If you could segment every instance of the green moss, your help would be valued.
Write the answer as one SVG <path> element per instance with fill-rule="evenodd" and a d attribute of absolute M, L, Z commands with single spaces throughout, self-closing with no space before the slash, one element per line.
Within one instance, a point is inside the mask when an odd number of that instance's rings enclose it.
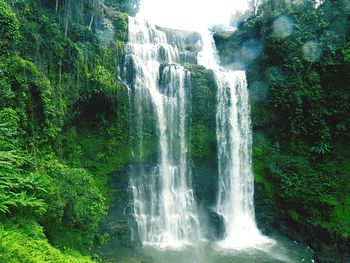
<path fill-rule="evenodd" d="M 333 213 L 333 215 L 335 219 L 335 223 L 336 225 L 340 225 L 340 235 L 345 239 L 349 238 L 350 236 L 350 220 L 349 222 L 350 214 L 350 196 L 346 196 L 341 204 L 337 207 Z"/>
<path fill-rule="evenodd" d="M 253 156 L 253 164 L 254 178 L 257 183 L 269 183 L 266 179 L 267 164 L 270 152 L 271 152 L 271 143 L 268 139 L 264 133 L 255 132 L 253 136 L 253 150 L 252 148 Z"/>
<path fill-rule="evenodd" d="M 191 155 L 196 158 L 203 159 L 211 155 L 210 150 L 211 149 L 210 145 L 212 138 L 212 133 L 208 128 L 208 127 L 202 124 L 197 124 L 192 127 L 192 132 L 191 149 Z"/>
<path fill-rule="evenodd" d="M 148 137 L 143 141 L 143 145 L 142 154 L 138 156 L 134 157 L 134 161 L 141 163 L 144 163 L 148 161 L 151 155 L 155 153 L 157 151 L 159 142 L 156 138 Z"/>
<path fill-rule="evenodd" d="M 113 136 L 115 133 L 109 135 L 108 132 L 98 132 L 90 129 L 93 127 L 85 126 L 82 129 L 81 133 L 76 133 L 75 128 L 71 128 L 66 136 L 66 142 L 64 151 L 68 154 L 65 159 L 69 163 L 85 167 L 92 173 L 94 174 L 94 179 L 98 187 L 106 198 L 108 198 L 108 174 L 121 169 L 125 167 L 130 160 L 130 146 L 128 143 L 124 144 L 114 144 L 116 141 Z"/>
<path fill-rule="evenodd" d="M 191 72 L 191 91 L 192 101 L 191 116 L 192 120 L 190 132 L 190 141 L 191 139 L 190 147 L 191 155 L 195 158 L 200 161 L 206 160 L 207 163 L 215 163 L 216 157 L 216 121 L 215 117 L 216 107 L 216 85 L 212 73 L 201 66 L 186 64 L 185 67 Z"/>
<path fill-rule="evenodd" d="M 254 160 L 253 163 L 254 179 L 256 183 L 263 183 L 265 180 L 264 175 L 266 172 L 266 162 L 257 160 Z"/>

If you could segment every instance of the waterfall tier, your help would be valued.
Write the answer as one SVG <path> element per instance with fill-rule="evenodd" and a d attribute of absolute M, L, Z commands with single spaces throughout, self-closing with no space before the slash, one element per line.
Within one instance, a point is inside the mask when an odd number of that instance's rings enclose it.
<path fill-rule="evenodd" d="M 134 169 L 130 180 L 133 202 L 133 212 L 137 225 L 139 237 L 143 243 L 147 243 L 170 247 L 178 247 L 191 243 L 191 240 L 198 238 L 198 217 L 196 213 L 196 206 L 191 185 L 191 172 L 189 168 L 187 152 L 188 145 L 186 126 L 188 122 L 186 108 L 186 87 L 189 82 L 190 74 L 180 64 L 180 53 L 177 47 L 169 44 L 167 40 L 166 34 L 144 20 L 129 17 L 129 41 L 125 47 L 127 63 L 133 65 L 134 76 L 131 84 L 135 97 L 135 105 L 137 113 L 137 132 L 140 139 L 138 143 L 138 153 L 142 157 L 144 147 L 143 142 L 143 135 L 146 131 L 147 122 L 153 121 L 156 128 L 158 151 L 156 164 L 149 169 L 143 167 Z M 147 102 L 151 103 L 151 111 L 149 108 Z M 147 113 L 151 112 L 151 117 Z"/>
<path fill-rule="evenodd" d="M 149 132 L 149 126 L 153 125 L 156 133 L 158 152 L 155 163 L 149 167 L 145 165 L 134 166 L 130 181 L 133 203 L 133 215 L 135 219 L 139 237 L 143 243 L 175 248 L 192 243 L 200 237 L 199 222 L 195 200 L 191 184 L 191 171 L 188 160 L 188 138 L 187 134 L 189 122 L 188 102 L 190 97 L 190 73 L 180 64 L 186 62 L 182 59 L 183 49 L 179 51 L 180 46 L 170 42 L 166 32 L 139 18 L 129 18 L 129 41 L 126 46 L 126 63 L 132 66 L 132 76 L 129 81 L 135 96 L 137 145 L 134 153 L 142 160 L 144 148 L 144 134 Z M 257 228 L 255 221 L 253 195 L 254 197 L 254 182 L 252 170 L 252 138 L 248 87 L 244 71 L 234 71 L 225 69 L 220 66 L 213 38 L 209 31 L 202 31 L 201 36 L 201 49 L 196 60 L 199 64 L 213 71 L 217 89 L 216 131 L 218 150 L 218 166 L 219 178 L 216 211 L 223 219 L 225 229 L 224 238 L 219 245 L 229 248 L 243 248 L 266 242 L 268 239 L 262 236 Z"/>
<path fill-rule="evenodd" d="M 225 229 L 224 240 L 220 242 L 220 245 L 227 248 L 240 248 L 253 246 L 259 243 L 264 243 L 269 240 L 261 235 L 255 223 L 254 202 L 254 179 L 252 171 L 252 135 L 250 115 L 249 92 L 245 72 L 240 70 L 235 71 L 225 69 L 220 66 L 214 41 L 209 31 L 201 32 L 203 46 L 202 50 L 198 55 L 198 63 L 208 68 L 213 70 L 217 89 L 216 132 L 217 139 L 218 169 L 219 175 L 217 204 L 216 211 L 223 219 Z"/>

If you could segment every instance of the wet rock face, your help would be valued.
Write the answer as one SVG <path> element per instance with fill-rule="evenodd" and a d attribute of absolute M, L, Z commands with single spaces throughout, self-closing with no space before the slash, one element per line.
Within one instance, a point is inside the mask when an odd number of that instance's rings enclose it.
<path fill-rule="evenodd" d="M 101 229 L 101 233 L 107 233 L 109 237 L 108 243 L 101 247 L 101 251 L 102 255 L 106 258 L 113 258 L 115 251 L 118 247 L 123 247 L 130 248 L 133 252 L 133 254 L 138 255 L 141 253 L 141 247 L 139 243 L 131 240 L 132 233 L 129 222 L 128 207 L 129 203 L 128 196 L 128 177 L 126 169 L 119 172 L 115 172 L 110 174 L 108 183 L 110 196 L 111 196 L 111 202 L 109 206 L 108 214 L 103 223 Z"/>
<path fill-rule="evenodd" d="M 259 229 L 261 230 L 263 234 L 268 235 L 276 231 L 276 227 L 274 224 L 274 222 L 278 216 L 273 210 L 273 207 L 265 202 L 265 198 L 264 198 L 262 186 L 259 184 L 255 184 L 254 194 L 255 210 L 256 221 Z"/>
<path fill-rule="evenodd" d="M 208 237 L 209 238 L 212 240 L 222 240 L 224 237 L 224 231 L 225 233 L 224 225 L 224 221 L 222 216 L 213 211 L 210 211 L 209 216 L 209 221 L 211 228 L 211 230 Z"/>
<path fill-rule="evenodd" d="M 102 225 L 102 232 L 109 234 L 109 240 L 108 244 L 104 245 L 101 250 L 102 254 L 107 258 L 112 257 L 114 252 L 117 247 L 125 247 L 131 249 L 133 256 L 140 256 L 142 253 L 142 245 L 138 237 L 136 222 L 131 214 L 132 210 L 130 196 L 128 192 L 130 168 L 126 167 L 124 170 L 110 174 L 109 177 L 109 191 L 111 198 L 109 212 Z M 222 218 L 214 210 L 216 201 L 217 173 L 215 168 L 197 161 L 192 164 L 192 172 L 194 176 L 192 184 L 194 189 L 196 200 L 200 200 L 200 208 L 201 220 L 205 228 L 205 234 L 208 239 L 215 240 L 221 239 L 224 232 Z M 142 164 L 144 168 L 150 170 L 154 169 L 156 158 L 152 154 L 146 164 Z"/>
<path fill-rule="evenodd" d="M 223 218 L 216 213 L 217 188 L 218 176 L 217 168 L 212 164 L 209 165 L 203 161 L 193 160 L 192 163 L 192 168 L 193 180 L 192 184 L 196 201 L 198 205 L 201 224 L 202 232 L 206 239 L 211 240 L 218 240 L 223 238 L 224 230 L 224 225 Z"/>
<path fill-rule="evenodd" d="M 182 63 L 186 63 L 197 64 L 197 54 L 201 51 L 201 47 L 200 43 L 201 39 L 200 35 L 196 32 L 179 30 L 157 27 L 157 29 L 165 32 L 169 43 L 174 46 L 178 47 L 180 59 Z"/>

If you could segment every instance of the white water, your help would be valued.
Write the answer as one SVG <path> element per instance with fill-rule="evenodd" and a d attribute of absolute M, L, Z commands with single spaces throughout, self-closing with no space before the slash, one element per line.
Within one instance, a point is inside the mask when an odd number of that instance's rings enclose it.
<path fill-rule="evenodd" d="M 126 46 L 126 59 L 132 61 L 135 73 L 133 87 L 136 99 L 139 138 L 143 137 L 145 121 L 151 121 L 148 115 L 147 102 L 151 102 L 153 119 L 156 123 L 158 142 L 158 157 L 157 164 L 150 170 L 141 169 L 131 176 L 131 186 L 134 205 L 133 213 L 137 224 L 139 237 L 143 243 L 165 247 L 176 248 L 189 244 L 194 239 L 198 239 L 198 218 L 196 212 L 196 207 L 191 186 L 191 173 L 187 161 L 186 110 L 186 100 L 185 87 L 190 74 L 179 63 L 179 52 L 177 48 L 168 44 L 165 33 L 157 29 L 143 19 L 129 17 L 129 41 Z M 141 157 L 144 146 L 142 138 L 139 147 Z"/>
<path fill-rule="evenodd" d="M 141 138 L 139 142 L 140 156 L 144 147 L 143 142 L 144 123 L 150 119 L 146 114 L 148 110 L 144 102 L 151 101 L 157 128 L 159 151 L 158 162 L 152 171 L 142 168 L 130 178 L 134 205 L 134 214 L 140 238 L 143 243 L 172 248 L 177 248 L 189 244 L 200 236 L 197 210 L 191 187 L 191 175 L 187 160 L 186 111 L 186 84 L 190 74 L 179 63 L 179 52 L 176 47 L 169 45 L 165 33 L 140 18 L 129 18 L 129 42 L 126 47 L 126 57 L 134 62 L 135 74 L 134 88 L 138 118 L 137 128 Z M 216 129 L 218 149 L 218 163 L 219 175 L 218 194 L 216 211 L 223 217 L 225 229 L 224 239 L 218 243 L 220 247 L 238 249 L 253 247 L 270 240 L 260 234 L 255 222 L 253 197 L 254 187 L 251 163 L 252 139 L 250 117 L 249 97 L 245 72 L 228 70 L 221 67 L 211 32 L 201 29 L 202 49 L 197 58 L 199 64 L 213 70 L 217 87 L 217 98 Z M 158 20 L 153 12 L 160 13 L 157 8 L 151 9 L 150 14 L 143 10 L 148 3 L 142 2 L 141 14 L 149 20 Z M 160 88 L 159 82 L 160 78 L 167 83 Z M 163 15 L 162 22 L 169 21 L 169 17 Z M 195 28 L 202 29 L 201 25 L 191 27 L 189 22 L 189 29 Z M 173 21 L 176 25 L 178 19 Z"/>
<path fill-rule="evenodd" d="M 216 131 L 218 150 L 218 163 L 219 177 L 217 207 L 216 212 L 223 217 L 225 230 L 224 240 L 219 243 L 220 246 L 227 248 L 240 248 L 251 247 L 269 240 L 260 234 L 255 222 L 254 207 L 254 179 L 252 171 L 252 136 L 248 87 L 245 72 L 228 70 L 220 67 L 217 53 L 214 41 L 209 31 L 201 31 L 203 45 L 203 49 L 198 55 L 198 63 L 208 68 L 213 70 L 217 87 Z"/>

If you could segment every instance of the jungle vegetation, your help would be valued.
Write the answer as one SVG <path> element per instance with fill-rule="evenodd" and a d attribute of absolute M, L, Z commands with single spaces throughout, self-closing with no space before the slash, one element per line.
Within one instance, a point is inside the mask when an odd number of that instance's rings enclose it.
<path fill-rule="evenodd" d="M 101 260 L 98 248 L 109 239 L 99 228 L 110 204 L 107 182 L 109 173 L 122 169 L 130 160 L 129 104 L 127 91 L 119 77 L 124 61 L 123 47 L 127 39 L 127 15 L 136 13 L 137 1 L 121 0 L 0 0 L 0 262 L 92 262 Z M 320 242 L 348 245 L 350 237 L 350 53 L 350 5 L 348 0 L 327 0 L 316 9 L 313 1 L 301 1 L 268 0 L 252 13 L 243 14 L 240 21 L 233 21 L 238 29 L 234 32 L 217 32 L 214 37 L 223 65 L 236 66 L 237 62 L 246 68 L 251 96 L 254 137 L 254 169 L 256 185 L 261 185 L 265 202 L 293 223 L 318 237 L 325 237 Z M 193 120 L 191 132 L 191 154 L 194 160 L 215 166 L 216 151 L 215 132 L 215 89 L 210 72 L 199 66 L 185 65 L 192 72 L 193 90 Z"/>

